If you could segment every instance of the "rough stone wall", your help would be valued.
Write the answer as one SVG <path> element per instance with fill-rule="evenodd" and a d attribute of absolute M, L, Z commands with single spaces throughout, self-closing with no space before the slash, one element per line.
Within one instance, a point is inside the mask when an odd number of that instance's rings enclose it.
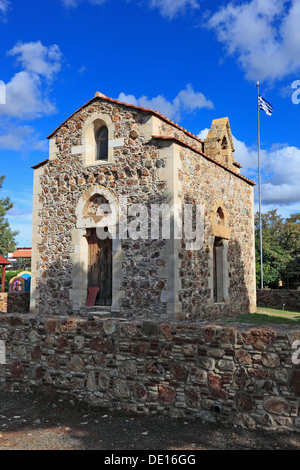
<path fill-rule="evenodd" d="M 204 144 L 202 140 L 196 138 L 188 133 L 184 132 L 184 130 L 181 130 L 165 122 L 161 122 L 158 128 L 158 134 L 165 137 L 178 139 L 179 140 L 199 152 L 203 152 L 204 148 Z"/>
<path fill-rule="evenodd" d="M 75 210 L 79 198 L 88 189 L 100 184 L 112 190 L 116 197 L 127 196 L 129 204 L 162 204 L 165 200 L 164 191 L 166 187 L 165 181 L 159 181 L 158 169 L 164 165 L 164 161 L 160 159 L 156 146 L 146 144 L 144 137 L 139 134 L 136 122 L 141 118 L 136 112 L 129 112 L 127 108 L 103 102 L 96 102 L 78 112 L 58 131 L 54 137 L 59 150 L 57 156 L 48 162 L 41 177 L 42 194 L 39 199 L 43 209 L 39 211 L 42 239 L 37 248 L 41 258 L 36 268 L 40 274 L 35 285 L 39 290 L 39 297 L 36 303 L 37 309 L 51 313 L 72 313 L 72 302 L 70 298 L 70 289 L 72 285 L 72 268 L 71 255 L 73 251 L 71 240 L 71 232 L 76 224 Z M 122 240 L 122 248 L 124 255 L 123 268 L 124 276 L 122 289 L 125 293 L 121 309 L 125 315 L 141 314 L 141 307 L 145 316 L 150 312 L 164 312 L 166 306 L 160 302 L 160 294 L 164 284 L 158 276 L 159 263 L 164 263 L 159 258 L 161 248 L 165 243 L 161 240 L 142 241 Z M 72 147 L 82 145 L 81 129 L 86 119 L 96 111 L 112 116 L 114 126 L 114 139 L 124 138 L 124 146 L 114 149 L 115 164 L 106 164 L 86 166 L 82 165 L 82 156 L 72 154 Z"/>
<path fill-rule="evenodd" d="M 204 142 L 204 147 L 205 153 L 217 161 L 224 164 L 228 167 L 236 171 L 237 171 L 237 167 L 233 166 L 236 162 L 233 155 L 234 151 L 235 151 L 231 132 L 228 118 L 222 118 L 213 120 L 208 134 Z"/>
<path fill-rule="evenodd" d="M 8 294 L 6 293 L 0 293 L 0 312 L 7 312 L 7 300 Z"/>
<path fill-rule="evenodd" d="M 253 187 L 207 159 L 200 157 L 194 152 L 187 149 L 180 152 L 181 166 L 178 172 L 178 178 L 181 184 L 180 193 L 183 202 L 191 204 L 204 204 L 205 208 L 204 217 L 205 224 L 203 249 L 199 251 L 186 251 L 184 244 L 179 255 L 181 261 L 180 276 L 182 283 L 180 298 L 183 305 L 183 312 L 179 318 L 186 320 L 199 320 L 233 316 L 255 310 L 256 300 L 253 207 Z M 210 211 L 217 209 L 221 202 L 226 212 L 226 229 L 230 231 L 228 242 L 228 277 L 229 281 L 228 298 L 224 303 L 214 303 L 211 298 L 210 279 L 212 282 L 212 271 L 210 267 L 212 246 L 210 245 L 213 233 L 210 215 Z"/>
<path fill-rule="evenodd" d="M 24 292 L 22 293 L 0 293 L 0 313 L 10 313 L 21 312 L 19 313 L 29 312 L 30 296 L 29 292 Z"/>
<path fill-rule="evenodd" d="M 146 321 L 94 320 L 64 316 L 0 315 L 0 339 L 6 343 L 6 365 L 0 365 L 0 389 L 8 391 L 34 391 L 50 389 L 93 404 L 119 410 L 150 414 L 165 414 L 174 417 L 190 416 L 216 419 L 214 409 L 216 404 L 221 405 L 221 411 L 216 417 L 221 420 L 250 428 L 300 430 L 299 402 L 300 396 L 300 366 L 294 363 L 299 361 L 300 351 L 295 350 L 295 341 L 300 341 L 300 330 L 274 326 L 256 327 L 249 325 L 234 325 L 180 322 L 167 323 Z"/>
<path fill-rule="evenodd" d="M 266 307 L 278 309 L 282 309 L 296 311 L 300 312 L 300 290 L 280 289 L 257 289 L 257 300 L 258 306 L 262 307 Z"/>
<path fill-rule="evenodd" d="M 65 122 L 50 139 L 50 160 L 39 169 L 39 180 L 38 210 L 34 218 L 37 231 L 33 238 L 33 258 L 38 252 L 38 260 L 33 262 L 32 295 L 35 311 L 46 312 L 50 314 L 77 314 L 72 296 L 83 279 L 81 277 L 74 288 L 74 258 L 80 246 L 73 243 L 72 234 L 76 227 L 76 208 L 80 198 L 100 185 L 111 192 L 118 201 L 121 196 L 126 196 L 129 204 L 157 205 L 179 203 L 205 204 L 205 247 L 199 252 L 190 254 L 182 242 L 180 254 L 176 243 L 167 245 L 166 240 L 121 240 L 120 249 L 123 258 L 119 262 L 118 314 L 124 317 L 175 318 L 195 320 L 232 315 L 251 310 L 255 304 L 254 274 L 253 227 L 253 188 L 248 183 L 200 155 L 202 143 L 184 131 L 143 111 L 138 111 L 119 104 L 100 100 L 85 106 Z M 209 239 L 210 213 L 218 199 L 224 201 L 229 220 L 229 227 L 232 231 L 228 256 L 230 264 L 230 301 L 223 305 L 209 305 Z M 116 146 L 109 150 L 113 155 L 113 162 L 103 162 L 84 164 L 84 149 L 86 145 L 83 129 L 96 115 L 107 116 L 110 120 L 110 138 Z M 177 138 L 194 147 L 196 151 L 185 149 L 177 142 L 169 141 L 168 137 Z M 178 147 L 183 152 L 178 160 Z M 78 262 L 77 271 L 82 270 L 82 265 Z M 168 139 L 163 141 L 158 140 L 160 135 Z M 156 130 L 158 137 L 151 139 Z M 79 311 L 84 304 L 81 299 Z"/>

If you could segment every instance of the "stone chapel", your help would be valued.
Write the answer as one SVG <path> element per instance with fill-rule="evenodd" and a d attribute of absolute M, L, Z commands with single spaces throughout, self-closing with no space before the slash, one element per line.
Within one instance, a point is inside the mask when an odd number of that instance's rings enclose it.
<path fill-rule="evenodd" d="M 47 314 L 92 315 L 167 320 L 198 321 L 216 319 L 255 311 L 256 303 L 253 182 L 240 174 L 241 165 L 234 158 L 234 147 L 228 118 L 213 120 L 207 138 L 203 141 L 156 111 L 117 101 L 97 92 L 94 97 L 74 113 L 49 136 L 49 159 L 34 166 L 33 234 L 32 249 L 31 313 Z M 199 243 L 193 245 L 186 232 L 188 224 Z M 153 208 L 157 209 L 155 224 L 150 214 Z M 182 216 L 190 208 L 190 220 Z M 201 209 L 197 223 L 197 207 Z"/>

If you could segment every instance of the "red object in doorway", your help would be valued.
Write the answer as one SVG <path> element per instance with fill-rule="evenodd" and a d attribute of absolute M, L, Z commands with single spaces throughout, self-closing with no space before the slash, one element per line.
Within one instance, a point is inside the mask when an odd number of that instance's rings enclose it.
<path fill-rule="evenodd" d="M 99 291 L 99 287 L 90 287 L 88 290 L 88 297 L 86 302 L 86 306 L 94 306 L 95 304 L 96 298 Z"/>

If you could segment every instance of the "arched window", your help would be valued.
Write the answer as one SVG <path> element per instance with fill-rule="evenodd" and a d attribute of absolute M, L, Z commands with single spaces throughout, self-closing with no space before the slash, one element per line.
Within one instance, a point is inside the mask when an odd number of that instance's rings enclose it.
<path fill-rule="evenodd" d="M 101 126 L 96 133 L 96 160 L 108 160 L 108 130 L 106 126 Z"/>
<path fill-rule="evenodd" d="M 224 271 L 223 252 L 224 248 L 223 241 L 220 237 L 215 237 L 214 245 L 213 250 L 213 278 L 214 284 L 213 288 L 214 292 L 214 302 L 224 302 Z"/>
<path fill-rule="evenodd" d="M 222 140 L 221 145 L 222 149 L 227 149 L 228 145 L 226 137 L 224 136 Z"/>
<path fill-rule="evenodd" d="M 219 207 L 216 213 L 215 219 L 215 223 L 216 225 L 220 225 L 224 226 L 225 223 L 224 218 L 224 213 L 221 207 Z"/>

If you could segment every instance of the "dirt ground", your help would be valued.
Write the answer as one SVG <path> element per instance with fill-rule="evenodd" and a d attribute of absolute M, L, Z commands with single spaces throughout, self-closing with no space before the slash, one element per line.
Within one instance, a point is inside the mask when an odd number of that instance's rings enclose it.
<path fill-rule="evenodd" d="M 300 433 L 281 433 L 258 431 L 251 431 L 223 424 L 219 422 L 206 424 L 195 421 L 189 421 L 182 419 L 173 419 L 165 417 L 133 415 L 123 414 L 102 409 L 95 409 L 83 404 L 79 405 L 62 399 L 41 395 L 0 392 L 0 450 L 100 450 L 129 451 L 142 450 L 146 451 L 155 450 L 183 450 L 188 451 L 211 450 L 274 450 L 300 450 Z"/>

